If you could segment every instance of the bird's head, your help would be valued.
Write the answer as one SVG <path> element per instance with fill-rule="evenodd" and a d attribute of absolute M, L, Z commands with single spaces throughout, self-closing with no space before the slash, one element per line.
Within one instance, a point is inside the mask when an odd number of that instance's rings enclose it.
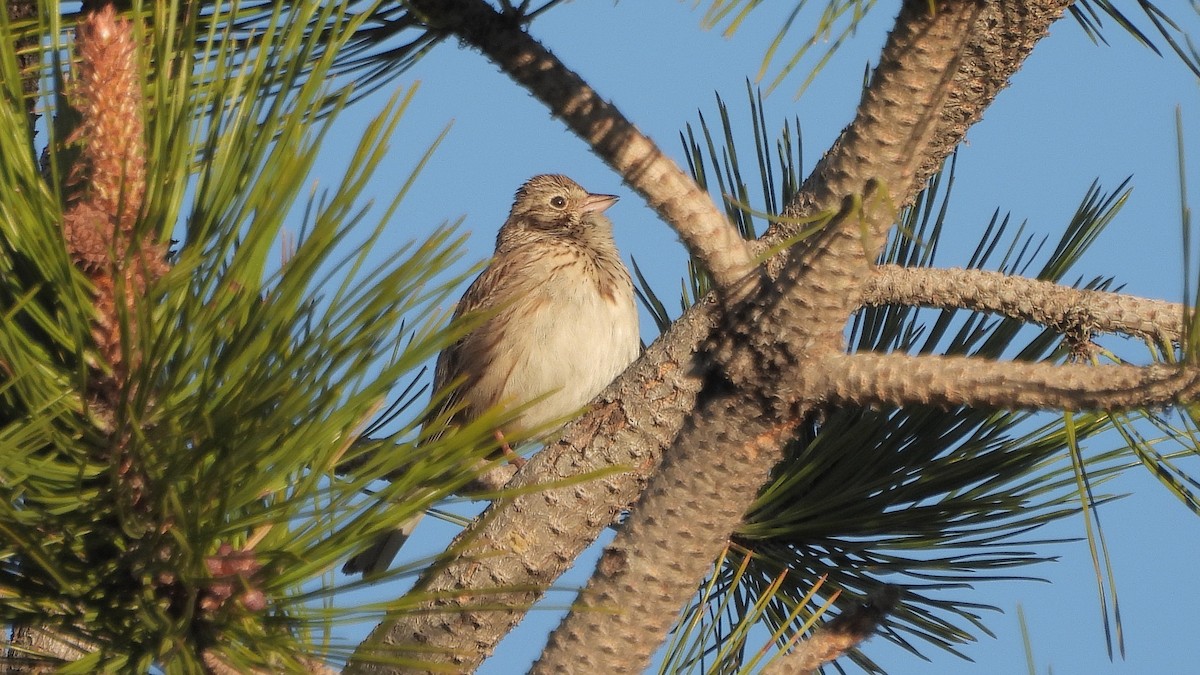
<path fill-rule="evenodd" d="M 573 180 L 565 176 L 556 174 L 544 174 L 533 177 L 521 186 L 516 193 L 510 215 L 498 237 L 498 247 L 516 235 L 520 239 L 547 234 L 568 236 L 587 237 L 594 235 L 610 237 L 610 225 L 602 213 L 619 199 L 613 195 L 589 193 Z M 594 232 L 598 228 L 602 231 Z"/>

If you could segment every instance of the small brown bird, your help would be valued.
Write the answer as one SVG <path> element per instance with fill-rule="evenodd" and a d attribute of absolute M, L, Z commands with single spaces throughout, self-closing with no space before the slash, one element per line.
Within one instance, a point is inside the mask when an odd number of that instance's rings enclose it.
<path fill-rule="evenodd" d="M 615 248 L 611 223 L 602 213 L 618 199 L 613 195 L 591 194 L 563 175 L 538 175 L 518 189 L 509 217 L 498 232 L 494 259 L 465 292 L 454 313 L 498 312 L 439 355 L 434 378 L 435 391 L 460 381 L 451 399 L 463 404 L 460 421 L 468 421 L 497 406 L 513 409 L 538 399 L 496 435 L 508 453 L 503 434 L 522 434 L 559 420 L 582 408 L 637 357 L 641 347 L 632 281 Z M 368 549 L 346 562 L 343 572 L 375 574 L 385 570 L 418 521 L 414 518 L 395 531 L 384 534 Z"/>

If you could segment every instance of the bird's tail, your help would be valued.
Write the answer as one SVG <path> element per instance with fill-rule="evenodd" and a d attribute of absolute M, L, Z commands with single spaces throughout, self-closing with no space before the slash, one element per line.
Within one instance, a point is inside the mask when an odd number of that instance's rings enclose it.
<path fill-rule="evenodd" d="M 342 568 L 342 572 L 347 575 L 362 573 L 366 577 L 377 575 L 387 570 L 397 553 L 413 532 L 424 513 L 420 513 L 403 523 L 397 529 L 381 534 L 369 548 L 357 554 L 348 560 Z"/>

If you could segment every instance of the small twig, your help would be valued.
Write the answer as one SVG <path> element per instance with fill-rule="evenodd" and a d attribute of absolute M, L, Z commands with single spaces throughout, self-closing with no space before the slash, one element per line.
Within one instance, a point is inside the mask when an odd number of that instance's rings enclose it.
<path fill-rule="evenodd" d="M 791 653 L 773 661 L 762 671 L 763 675 L 790 675 L 810 673 L 844 655 L 873 635 L 899 600 L 899 588 L 886 586 L 867 598 L 865 602 L 843 613 L 815 631 L 807 638 L 799 642 Z"/>

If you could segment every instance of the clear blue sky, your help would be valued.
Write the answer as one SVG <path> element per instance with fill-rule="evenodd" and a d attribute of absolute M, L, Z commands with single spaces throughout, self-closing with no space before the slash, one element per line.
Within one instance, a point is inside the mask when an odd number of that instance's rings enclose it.
<path fill-rule="evenodd" d="M 1094 178 L 1110 190 L 1132 174 L 1133 198 L 1076 270 L 1081 276 L 1114 275 L 1133 294 L 1179 301 L 1183 287 L 1174 113 L 1182 107 L 1193 205 L 1200 193 L 1200 86 L 1171 53 L 1160 59 L 1109 22 L 1106 33 L 1111 46 L 1093 45 L 1073 19 L 1060 21 L 969 136 L 960 153 L 956 185 L 940 264 L 963 265 L 994 209 L 1010 212 L 1034 231 L 1058 236 Z M 1053 582 L 984 583 L 955 597 L 996 605 L 1005 611 L 987 618 L 995 635 L 963 648 L 974 664 L 928 647 L 929 664 L 878 639 L 866 645 L 867 652 L 892 673 L 1027 673 L 1015 608 L 1022 604 L 1028 621 L 1037 673 L 1068 674 L 1189 672 L 1193 668 L 1200 590 L 1194 571 L 1200 556 L 1200 521 L 1141 470 L 1110 484 L 1108 491 L 1133 494 L 1101 510 L 1117 580 L 1128 658 L 1108 661 L 1090 559 L 1085 543 L 1052 546 L 1061 561 L 1026 570 Z M 534 173 L 564 172 L 592 191 L 623 195 L 611 212 L 622 254 L 635 257 L 664 298 L 675 298 L 686 255 L 674 234 L 557 120 L 483 58 L 449 43 L 438 48 L 399 81 L 403 86 L 420 79 L 421 87 L 392 144 L 389 163 L 366 192 L 387 199 L 440 130 L 453 120 L 453 128 L 393 220 L 388 246 L 423 237 L 440 223 L 462 217 L 472 234 L 465 266 L 487 257 L 516 187 Z M 792 2 L 761 8 L 731 40 L 700 28 L 701 12 L 684 2 L 565 3 L 536 22 L 531 31 L 682 164 L 678 132 L 700 112 L 715 120 L 714 92 L 719 92 L 744 122 L 744 80 L 757 72 L 763 52 Z M 797 115 L 803 127 L 806 171 L 852 117 L 865 65 L 876 58 L 899 2 L 882 2 L 799 100 L 793 96 L 808 69 L 803 65 L 767 101 L 766 120 L 772 132 Z M 488 673 L 524 672 L 559 615 L 545 610 L 533 613 L 482 671 Z M 378 96 L 361 101 L 341 118 L 315 177 L 322 185 L 334 185 L 359 132 L 382 102 Z M 446 541 L 452 529 L 429 520 L 419 534 L 426 544 L 406 548 L 401 556 L 410 560 Z M 1161 2 L 1191 34 L 1200 36 L 1200 16 L 1187 3 Z M 1084 525 L 1080 517 L 1060 523 L 1047 536 L 1082 537 Z M 562 584 L 584 584 L 592 562 L 587 562 Z M 1116 437 L 1093 439 L 1093 449 L 1116 445 Z M 643 338 L 655 338 L 653 323 L 643 316 Z M 1133 0 L 1115 3 L 1132 16 L 1139 16 Z M 750 149 L 750 127 L 743 123 L 741 142 Z M 559 593 L 553 603 L 564 606 L 571 596 Z M 798 27 L 791 44 L 807 35 Z"/>

